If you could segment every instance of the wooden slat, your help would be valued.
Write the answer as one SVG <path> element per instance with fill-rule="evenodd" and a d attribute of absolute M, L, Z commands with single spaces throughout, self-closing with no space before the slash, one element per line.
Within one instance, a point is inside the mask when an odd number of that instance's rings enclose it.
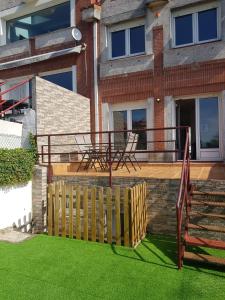
<path fill-rule="evenodd" d="M 115 192 L 115 211 L 116 227 L 116 243 L 117 245 L 121 245 L 121 228 L 120 211 L 120 188 L 121 187 L 117 186 Z"/>
<path fill-rule="evenodd" d="M 55 197 L 54 214 L 54 226 L 55 236 L 59 236 L 59 183 L 56 183 L 55 186 Z"/>
<path fill-rule="evenodd" d="M 92 241 L 96 241 L 96 189 L 94 186 L 91 191 L 91 204 L 92 202 L 91 209 L 91 225 Z"/>
<path fill-rule="evenodd" d="M 62 236 L 65 237 L 66 237 L 66 185 L 64 185 L 66 184 L 62 185 L 61 189 L 62 189 L 61 207 L 62 211 Z"/>
<path fill-rule="evenodd" d="M 110 245 L 112 242 L 112 193 L 111 188 L 107 188 L 107 241 Z"/>
<path fill-rule="evenodd" d="M 86 186 L 84 189 L 83 199 L 84 209 L 84 240 L 88 240 L 88 189 Z"/>
<path fill-rule="evenodd" d="M 53 234 L 53 186 L 54 185 L 50 184 L 48 186 L 48 235 L 52 236 Z"/>
<path fill-rule="evenodd" d="M 140 240 L 140 185 L 138 185 L 137 188 L 137 228 L 138 228 L 137 232 L 137 236 L 138 242 L 137 240 L 138 244 Z"/>
<path fill-rule="evenodd" d="M 134 247 L 135 245 L 135 226 L 134 211 L 134 190 L 132 187 L 131 192 L 131 246 Z"/>
<path fill-rule="evenodd" d="M 81 239 L 81 228 L 80 211 L 80 188 L 78 185 L 76 192 L 76 239 Z"/>
<path fill-rule="evenodd" d="M 133 190 L 133 211 L 134 227 L 134 238 L 133 243 L 134 241 L 134 246 L 136 245 L 137 237 L 137 216 L 136 201 L 136 187 L 135 187 L 131 190 Z"/>
<path fill-rule="evenodd" d="M 71 184 L 68 189 L 69 191 L 69 237 L 72 238 L 73 238 L 73 187 Z"/>
<path fill-rule="evenodd" d="M 104 202 L 103 189 L 101 186 L 99 189 L 99 242 L 104 243 Z"/>
<path fill-rule="evenodd" d="M 128 201 L 129 197 L 129 188 L 126 188 L 124 194 L 124 245 L 128 247 L 129 245 L 129 205 Z"/>

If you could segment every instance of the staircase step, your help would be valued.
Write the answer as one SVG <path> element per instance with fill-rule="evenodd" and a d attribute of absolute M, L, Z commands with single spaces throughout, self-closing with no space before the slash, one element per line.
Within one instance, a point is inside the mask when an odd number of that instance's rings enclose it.
<path fill-rule="evenodd" d="M 191 205 L 195 205 L 198 206 L 196 205 L 202 206 L 200 205 L 207 206 L 222 207 L 224 207 L 225 209 L 225 200 L 224 202 L 220 201 L 222 202 L 216 202 L 210 201 L 198 200 L 196 199 L 191 201 Z"/>
<path fill-rule="evenodd" d="M 192 223 L 188 224 L 188 229 L 200 230 L 207 231 L 211 231 L 216 232 L 225 233 L 225 227 L 219 226 L 205 225 L 201 224 L 197 225 L 198 224 L 190 224 Z"/>
<path fill-rule="evenodd" d="M 205 196 L 203 195 L 214 196 L 224 196 L 225 198 L 225 192 L 204 192 L 198 191 L 194 191 L 193 190 L 192 195 L 201 195 Z"/>
<path fill-rule="evenodd" d="M 184 238 L 186 243 L 187 244 L 193 246 L 198 246 L 212 248 L 225 250 L 225 241 L 213 240 L 204 238 L 196 237 L 191 236 L 186 233 Z"/>
<path fill-rule="evenodd" d="M 206 213 L 194 211 L 193 211 L 189 213 L 189 216 L 200 216 L 210 218 L 221 219 L 225 219 L 225 215 L 218 214 Z"/>
<path fill-rule="evenodd" d="M 204 254 L 190 252 L 186 252 L 185 250 L 184 255 L 184 259 L 196 261 L 200 262 L 213 263 L 211 264 L 224 265 L 225 267 L 225 259 L 223 258 L 216 257 Z"/>

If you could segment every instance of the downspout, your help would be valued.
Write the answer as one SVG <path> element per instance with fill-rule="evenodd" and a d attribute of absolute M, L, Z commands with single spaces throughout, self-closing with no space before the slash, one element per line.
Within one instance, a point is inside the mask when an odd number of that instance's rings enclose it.
<path fill-rule="evenodd" d="M 94 76 L 94 95 L 95 113 L 95 131 L 98 132 L 99 132 L 99 98 L 98 79 L 98 23 L 99 22 L 95 21 L 93 23 L 93 58 Z M 96 142 L 99 142 L 99 135 L 96 135 Z"/>

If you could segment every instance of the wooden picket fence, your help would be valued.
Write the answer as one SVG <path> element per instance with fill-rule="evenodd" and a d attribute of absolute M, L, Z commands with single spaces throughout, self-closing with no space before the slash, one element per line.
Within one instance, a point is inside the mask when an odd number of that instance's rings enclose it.
<path fill-rule="evenodd" d="M 92 187 L 82 187 L 66 183 L 61 181 L 52 183 L 48 185 L 48 234 L 52 235 L 100 242 L 115 243 L 118 245 L 122 245 L 134 247 L 145 237 L 147 224 L 146 217 L 146 206 L 145 202 L 146 196 L 146 183 L 139 184 L 131 188 L 125 188 L 123 189 L 118 186 L 114 188 Z"/>

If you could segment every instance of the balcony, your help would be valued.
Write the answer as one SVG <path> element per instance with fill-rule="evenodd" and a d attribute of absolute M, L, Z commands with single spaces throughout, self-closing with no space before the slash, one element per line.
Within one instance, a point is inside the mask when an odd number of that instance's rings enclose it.
<path fill-rule="evenodd" d="M 26 39 L 12 43 L 6 45 L 0 46 L 0 64 L 12 61 L 37 55 L 65 49 L 71 48 L 75 46 L 75 42 L 72 36 L 72 31 L 74 27 L 69 27 L 67 28 L 61 29 L 45 34 L 40 35 L 29 39 Z"/>

